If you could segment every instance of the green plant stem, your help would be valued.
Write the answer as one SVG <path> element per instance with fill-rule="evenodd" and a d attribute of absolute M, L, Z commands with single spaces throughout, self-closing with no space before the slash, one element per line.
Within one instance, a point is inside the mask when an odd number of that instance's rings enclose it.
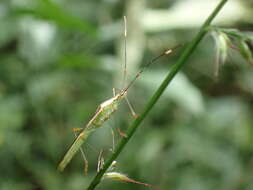
<path fill-rule="evenodd" d="M 206 28 L 210 25 L 211 22 L 215 17 L 224 5 L 228 0 L 221 0 L 220 2 L 202 26 L 199 31 L 195 38 L 187 46 L 184 50 L 178 61 L 173 65 L 169 73 L 153 96 L 148 103 L 145 108 L 142 114 L 136 119 L 135 120 L 129 128 L 126 134 L 127 136 L 126 138 L 122 138 L 122 139 L 117 146 L 115 151 L 110 157 L 105 164 L 103 168 L 97 174 L 90 184 L 87 190 L 93 190 L 100 182 L 103 176 L 106 171 L 110 166 L 112 162 L 116 159 L 135 132 L 138 127 L 158 100 L 168 85 L 172 80 L 174 77 L 186 62 L 186 61 L 194 51 L 201 40 L 207 32 Z"/>

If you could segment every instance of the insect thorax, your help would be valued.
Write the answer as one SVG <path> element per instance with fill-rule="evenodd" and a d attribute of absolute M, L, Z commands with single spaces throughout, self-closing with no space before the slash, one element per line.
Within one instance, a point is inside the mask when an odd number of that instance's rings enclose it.
<path fill-rule="evenodd" d="M 101 104 L 98 111 L 98 115 L 95 116 L 97 117 L 93 120 L 92 124 L 96 127 L 101 127 L 101 126 L 105 121 L 109 119 L 112 114 L 118 109 L 119 102 L 121 98 L 117 98 L 117 96 L 114 96 L 114 97 L 106 101 Z"/>

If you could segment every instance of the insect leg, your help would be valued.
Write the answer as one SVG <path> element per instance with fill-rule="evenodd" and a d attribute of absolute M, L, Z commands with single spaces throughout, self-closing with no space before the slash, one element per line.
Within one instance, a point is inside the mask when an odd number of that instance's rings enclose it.
<path fill-rule="evenodd" d="M 118 132 L 121 137 L 123 137 L 127 138 L 127 135 L 118 128 Z"/>
<path fill-rule="evenodd" d="M 97 168 L 97 172 L 98 172 L 103 168 L 104 164 L 104 159 L 102 155 L 103 154 L 103 150 L 101 150 L 99 154 Z"/>
<path fill-rule="evenodd" d="M 133 108 L 126 95 L 125 97 L 124 97 L 130 110 L 131 114 L 134 118 L 137 118 L 138 117 L 138 113 L 137 115 Z"/>
<path fill-rule="evenodd" d="M 111 128 L 112 140 L 112 152 L 114 152 L 115 146 L 115 135 L 113 129 L 114 128 Z"/>

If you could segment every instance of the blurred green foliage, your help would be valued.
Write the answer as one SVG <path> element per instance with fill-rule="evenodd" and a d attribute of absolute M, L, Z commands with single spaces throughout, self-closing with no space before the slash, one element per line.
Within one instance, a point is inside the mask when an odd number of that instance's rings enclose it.
<path fill-rule="evenodd" d="M 89 176 L 83 176 L 83 163 L 80 155 L 77 155 L 63 173 L 58 173 L 55 168 L 74 139 L 71 129 L 75 127 L 83 127 L 92 116 L 99 104 L 112 96 L 112 87 L 121 88 L 122 72 L 122 51 L 121 43 L 124 31 L 122 18 L 125 13 L 128 17 L 128 55 L 129 81 L 141 65 L 157 55 L 164 49 L 190 40 L 197 29 L 194 23 L 185 22 L 183 27 L 179 24 L 181 15 L 174 17 L 178 22 L 172 22 L 165 26 L 162 21 L 171 19 L 160 15 L 160 19 L 149 21 L 147 13 L 162 11 L 172 14 L 175 7 L 187 5 L 187 1 L 132 1 L 103 0 L 99 1 L 33 0 L 2 0 L 0 4 L 0 152 L 0 190 L 26 190 L 85 189 L 96 171 L 98 152 L 103 148 L 105 159 L 112 145 L 111 127 L 114 129 L 116 141 L 121 138 L 117 132 L 117 128 L 124 131 L 132 120 L 126 104 L 122 103 L 119 112 L 101 129 L 92 136 L 85 148 L 89 163 Z M 117 166 L 117 170 L 127 174 L 130 178 L 157 186 L 163 189 L 186 190 L 253 190 L 253 185 L 253 76 L 253 68 L 236 51 L 230 50 L 228 57 L 219 72 L 218 79 L 214 77 L 215 47 L 213 40 L 209 35 L 202 43 L 182 72 L 175 79 L 119 158 Z M 141 112 L 142 108 L 162 80 L 170 66 L 177 58 L 179 51 L 170 57 L 164 58 L 149 68 L 129 91 L 129 98 L 137 112 Z M 239 11 L 246 14 L 236 20 L 225 20 L 228 10 L 224 9 L 218 24 L 227 27 L 248 31 L 253 30 L 252 19 L 247 13 L 252 12 L 252 2 L 244 0 L 239 2 L 244 9 Z M 104 181 L 97 189 L 147 189 L 142 186 L 109 181 Z M 192 7 L 201 2 L 191 0 Z M 249 48 L 252 52 L 252 43 Z"/>

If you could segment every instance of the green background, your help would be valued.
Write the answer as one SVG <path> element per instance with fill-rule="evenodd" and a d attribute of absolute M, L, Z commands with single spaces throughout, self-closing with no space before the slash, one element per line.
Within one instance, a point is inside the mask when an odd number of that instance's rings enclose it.
<path fill-rule="evenodd" d="M 71 128 L 84 127 L 92 116 L 100 103 L 112 97 L 112 88 L 122 89 L 124 54 L 124 30 L 123 15 L 127 15 L 127 81 L 131 80 L 143 65 L 166 49 L 190 41 L 197 32 L 199 27 L 218 2 L 211 0 L 189 0 L 185 1 L 165 0 L 154 1 L 134 0 L 119 1 L 115 0 L 70 0 L 0 0 L 0 190 L 47 190 L 66 189 L 77 190 L 86 188 L 96 172 L 98 154 L 102 149 L 104 158 L 108 157 L 113 146 L 112 133 L 113 129 L 116 145 L 121 137 L 119 131 L 124 132 L 133 120 L 125 101 L 121 104 L 118 112 L 89 138 L 88 142 L 84 147 L 89 163 L 89 173 L 85 177 L 83 171 L 84 166 L 80 154 L 76 155 L 63 173 L 56 172 L 57 165 L 75 138 Z M 126 174 L 132 179 L 151 184 L 162 189 L 185 190 L 253 190 L 253 68 L 234 50 L 228 51 L 228 57 L 224 65 L 220 65 L 218 77 L 214 75 L 216 54 L 214 41 L 210 33 L 204 39 L 185 67 L 175 78 L 119 157 L 117 161 L 116 171 Z M 148 68 L 129 90 L 128 97 L 137 113 L 141 113 L 145 105 L 182 51 L 178 49 L 172 56 L 164 57 Z M 214 25 L 230 28 L 235 28 L 245 31 L 253 31 L 253 3 L 249 0 L 234 1 L 230 0 L 215 20 Z M 143 186 L 107 180 L 101 183 L 96 189 L 149 189 Z"/>

